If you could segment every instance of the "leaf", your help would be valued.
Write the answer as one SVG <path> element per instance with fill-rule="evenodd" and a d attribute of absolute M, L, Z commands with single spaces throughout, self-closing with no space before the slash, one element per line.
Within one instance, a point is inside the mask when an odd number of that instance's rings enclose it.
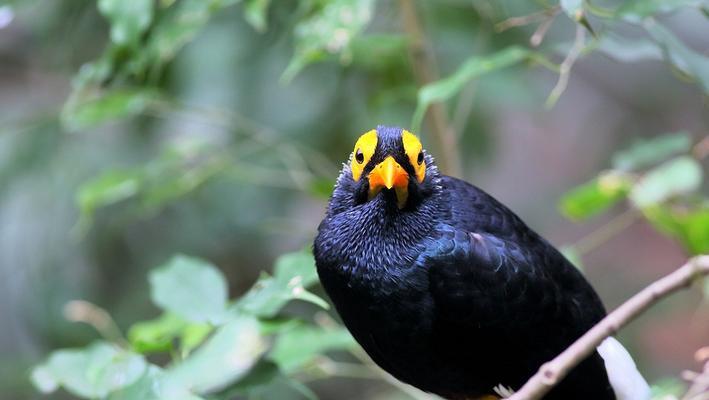
<path fill-rule="evenodd" d="M 646 39 L 631 39 L 616 35 L 606 34 L 596 43 L 596 49 L 613 59 L 620 62 L 629 63 L 651 60 L 663 60 L 663 55 L 661 48 L 655 43 Z"/>
<path fill-rule="evenodd" d="M 267 12 L 270 4 L 270 0 L 247 0 L 244 5 L 244 17 L 251 26 L 259 32 L 265 32 L 267 27 Z"/>
<path fill-rule="evenodd" d="M 171 350 L 172 346 L 172 341 L 180 334 L 187 324 L 187 322 L 173 314 L 169 313 L 164 313 L 158 318 L 153 320 L 136 323 L 131 326 L 128 332 L 128 339 L 135 350 L 141 353 L 156 352 L 163 352 Z"/>
<path fill-rule="evenodd" d="M 661 232 L 666 234 L 678 240 L 690 254 L 695 255 L 709 253 L 709 203 L 706 202 L 701 204 L 680 206 L 676 205 L 659 205 L 647 208 L 643 210 L 644 215 L 653 226 Z"/>
<path fill-rule="evenodd" d="M 309 252 L 302 251 L 285 255 L 277 259 L 273 277 L 264 274 L 254 285 L 235 305 L 236 312 L 244 312 L 262 317 L 273 317 L 289 300 L 298 299 L 310 302 L 324 308 L 328 308 L 328 304 L 321 298 L 309 292 L 305 288 L 318 280 L 313 257 Z"/>
<path fill-rule="evenodd" d="M 470 80 L 492 71 L 513 65 L 527 58 L 530 54 L 529 50 L 516 46 L 512 46 L 501 50 L 491 55 L 482 57 L 476 56 L 470 57 L 460 66 L 456 72 L 449 76 L 440 80 L 424 86 L 418 91 L 418 102 L 412 123 L 412 130 L 417 131 L 420 126 L 427 108 L 431 103 L 446 101 L 459 92 L 465 85 Z"/>
<path fill-rule="evenodd" d="M 583 0 L 560 0 L 560 4 L 562 9 L 571 19 L 575 21 L 579 21 L 583 16 Z"/>
<path fill-rule="evenodd" d="M 664 378 L 652 384 L 651 389 L 652 399 L 664 400 L 669 399 L 678 398 L 686 393 L 686 386 L 680 379 L 673 377 L 668 378 Z"/>
<path fill-rule="evenodd" d="M 562 214 L 568 218 L 575 221 L 580 221 L 599 214 L 606 210 L 621 200 L 627 195 L 630 188 L 630 179 L 624 175 L 613 172 L 609 172 L 604 174 L 593 180 L 575 188 L 565 194 L 560 200 L 559 205 Z"/>
<path fill-rule="evenodd" d="M 688 75 L 696 79 L 706 94 L 709 94 L 709 58 L 687 47 L 668 30 L 657 22 L 650 21 L 644 25 L 646 29 L 657 43 L 662 47 L 666 54 L 666 58 L 677 68 Z"/>
<path fill-rule="evenodd" d="M 287 373 L 295 371 L 326 351 L 351 349 L 356 345 L 352 337 L 346 329 L 342 328 L 332 329 L 326 330 L 322 328 L 309 325 L 301 325 L 293 329 L 282 333 L 277 338 L 273 348 L 269 354 L 268 358 L 278 364 L 283 371 Z"/>
<path fill-rule="evenodd" d="M 681 156 L 660 165 L 651 170 L 638 181 L 630 193 L 629 197 L 638 208 L 642 208 L 657 204 L 666 200 L 676 195 L 690 192 L 695 190 L 700 186 L 702 179 L 702 168 L 696 160 L 688 156 Z"/>
<path fill-rule="evenodd" d="M 32 373 L 33 384 L 40 390 L 46 393 L 56 390 L 60 385 L 76 396 L 84 398 L 92 398 L 105 397 L 110 392 L 129 385 L 135 382 L 144 374 L 147 365 L 142 356 L 129 352 L 121 350 L 107 342 L 97 342 L 83 349 L 74 349 L 60 350 L 53 352 L 45 363 L 35 368 Z"/>
<path fill-rule="evenodd" d="M 247 374 L 266 350 L 267 346 L 265 339 L 261 336 L 258 322 L 254 317 L 240 316 L 221 327 L 201 346 L 182 362 L 170 367 L 166 372 L 170 379 L 179 382 L 187 388 L 197 393 L 205 393 L 223 388 L 229 384 L 236 381 Z"/>
<path fill-rule="evenodd" d="M 168 8 L 164 14 L 154 25 L 145 47 L 143 64 L 147 65 L 164 63 L 174 58 L 178 51 L 193 39 L 207 23 L 213 12 L 224 6 L 217 1 L 191 0 L 183 0 Z"/>
<path fill-rule="evenodd" d="M 150 25 L 153 15 L 153 0 L 98 0 L 98 9 L 111 23 L 110 35 L 113 42 L 120 45 L 136 45 L 139 41 L 140 37 Z"/>
<path fill-rule="evenodd" d="M 674 133 L 670 133 L 633 144 L 629 149 L 615 154 L 612 161 L 615 169 L 627 171 L 643 168 L 664 160 L 678 153 L 690 151 L 692 144 L 692 140 L 690 134 L 684 131 Z"/>
<path fill-rule="evenodd" d="M 215 399 L 232 399 L 240 395 L 245 395 L 257 388 L 270 385 L 277 378 L 283 375 L 276 364 L 265 359 L 261 359 L 257 363 L 245 376 L 225 389 L 214 395 Z"/>
<path fill-rule="evenodd" d="M 122 170 L 112 170 L 108 171 L 96 178 L 81 185 L 77 192 L 76 202 L 80 210 L 81 217 L 80 224 L 85 227 L 89 223 L 96 209 L 124 200 L 136 195 L 139 191 L 142 183 L 142 174 L 137 169 L 124 169 Z"/>
<path fill-rule="evenodd" d="M 61 114 L 61 120 L 64 127 L 70 131 L 79 131 L 94 127 L 107 122 L 138 115 L 144 112 L 159 97 L 156 91 L 148 89 L 118 89 L 90 95 L 75 93 L 65 105 Z"/>
<path fill-rule="evenodd" d="M 646 18 L 655 16 L 659 14 L 670 12 L 686 7 L 699 7 L 703 4 L 706 4 L 706 0 L 625 0 L 615 13 L 616 18 L 621 18 L 627 21 L 636 23 Z"/>
<path fill-rule="evenodd" d="M 213 329 L 211 325 L 204 323 L 190 323 L 172 313 L 165 313 L 153 320 L 136 323 L 128 330 L 128 338 L 131 344 L 136 351 L 141 353 L 162 352 L 167 352 L 172 350 L 174 341 L 180 339 L 180 354 L 185 357 L 204 340 Z"/>
<path fill-rule="evenodd" d="M 201 398 L 190 392 L 174 380 L 167 379 L 165 372 L 160 368 L 154 365 L 150 365 L 144 375 L 136 382 L 111 393 L 107 400 L 192 400 L 201 400 Z"/>
<path fill-rule="evenodd" d="M 348 55 L 350 42 L 369 22 L 372 16 L 374 2 L 370 0 L 333 0 L 323 3 L 322 7 L 309 17 L 302 21 L 296 26 L 294 34 L 296 43 L 293 57 L 281 77 L 281 81 L 290 82 L 305 66 L 335 54 Z"/>
<path fill-rule="evenodd" d="M 182 255 L 177 255 L 164 265 L 151 272 L 149 278 L 151 286 L 151 297 L 154 303 L 165 310 L 173 313 L 191 322 L 205 322 L 218 323 L 224 318 L 227 299 L 227 285 L 225 279 L 219 270 L 210 264 L 202 260 Z"/>

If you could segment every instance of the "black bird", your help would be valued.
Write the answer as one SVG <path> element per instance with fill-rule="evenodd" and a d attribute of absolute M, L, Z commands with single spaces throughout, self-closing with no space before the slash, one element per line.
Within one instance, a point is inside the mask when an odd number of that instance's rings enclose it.
<path fill-rule="evenodd" d="M 449 399 L 498 398 L 501 388 L 518 389 L 547 361 L 553 358 L 607 314 L 598 295 L 578 270 L 559 251 L 529 227 L 508 208 L 482 190 L 464 181 L 440 174 L 432 158 L 415 135 L 401 128 L 380 126 L 362 135 L 340 174 L 313 247 L 320 280 L 350 332 L 377 364 L 403 382 Z M 609 338 L 544 398 L 549 399 L 649 399 L 649 389 L 626 350 L 615 339 Z"/>

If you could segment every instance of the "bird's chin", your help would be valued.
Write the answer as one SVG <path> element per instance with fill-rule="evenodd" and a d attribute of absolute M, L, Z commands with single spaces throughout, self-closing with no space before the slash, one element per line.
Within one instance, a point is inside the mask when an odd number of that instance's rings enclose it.
<path fill-rule="evenodd" d="M 383 188 L 369 200 L 375 202 L 384 207 L 402 209 L 406 204 L 407 196 L 406 192 L 400 189 L 392 188 L 391 189 Z"/>

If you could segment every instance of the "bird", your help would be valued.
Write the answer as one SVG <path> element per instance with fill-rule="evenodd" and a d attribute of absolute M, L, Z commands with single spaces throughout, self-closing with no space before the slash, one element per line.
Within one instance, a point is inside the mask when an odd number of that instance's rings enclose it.
<path fill-rule="evenodd" d="M 339 175 L 312 247 L 319 279 L 347 329 L 375 363 L 398 380 L 450 400 L 499 399 L 506 390 L 516 391 L 546 362 L 555 357 L 606 315 L 603 303 L 588 281 L 553 245 L 526 225 L 514 212 L 480 188 L 459 179 L 442 174 L 416 135 L 399 127 L 381 125 L 361 135 Z M 649 399 L 649 388 L 626 349 L 611 336 L 543 398 L 547 399 L 640 400 Z"/>

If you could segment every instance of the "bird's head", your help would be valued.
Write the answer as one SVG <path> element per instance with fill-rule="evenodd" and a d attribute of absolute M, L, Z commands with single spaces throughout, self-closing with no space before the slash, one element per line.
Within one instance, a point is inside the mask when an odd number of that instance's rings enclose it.
<path fill-rule="evenodd" d="M 438 171 L 432 157 L 426 153 L 420 141 L 412 132 L 396 127 L 380 126 L 363 134 L 356 142 L 349 160 L 345 165 L 338 180 L 334 198 L 339 194 L 343 199 L 356 205 L 379 199 L 386 204 L 394 204 L 400 210 L 415 206 L 433 193 L 438 183 Z"/>

